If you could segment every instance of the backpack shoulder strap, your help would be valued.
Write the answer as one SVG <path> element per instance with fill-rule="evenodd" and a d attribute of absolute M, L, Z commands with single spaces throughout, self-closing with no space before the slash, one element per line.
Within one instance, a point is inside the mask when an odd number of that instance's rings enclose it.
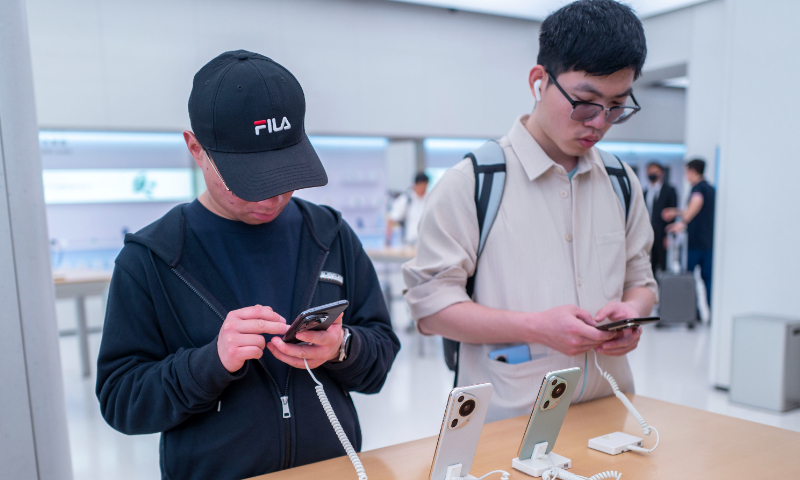
<path fill-rule="evenodd" d="M 479 258 L 498 212 L 504 189 L 506 174 L 505 156 L 502 147 L 495 141 L 491 140 L 464 156 L 472 161 L 475 178 L 475 199 L 480 236 L 477 257 Z M 454 387 L 458 385 L 458 368 L 460 343 L 442 336 L 443 344 L 443 351 L 447 367 L 455 372 Z M 470 298 L 474 292 L 474 281 L 477 270 L 477 264 L 475 270 L 467 280 L 466 287 L 466 292 Z"/>
<path fill-rule="evenodd" d="M 622 162 L 617 156 L 598 148 L 597 150 L 600 155 L 615 192 L 625 212 L 626 224 L 629 216 L 631 198 L 631 183 L 626 170 Z"/>
<path fill-rule="evenodd" d="M 490 230 L 495 220 L 503 193 L 506 175 L 505 155 L 502 148 L 495 140 L 490 140 L 464 157 L 472 160 L 475 177 L 475 198 L 480 236 L 477 256 L 480 257 Z"/>

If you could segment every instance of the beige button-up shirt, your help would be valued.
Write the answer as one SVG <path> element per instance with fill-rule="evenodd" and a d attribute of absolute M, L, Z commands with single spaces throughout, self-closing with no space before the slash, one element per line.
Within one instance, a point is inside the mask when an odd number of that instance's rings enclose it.
<path fill-rule="evenodd" d="M 407 289 L 406 297 L 413 319 L 418 320 L 459 302 L 473 301 L 489 307 L 524 312 L 539 312 L 571 303 L 587 310 L 593 315 L 608 302 L 621 300 L 624 291 L 637 287 L 645 287 L 657 293 L 649 259 L 653 234 L 641 187 L 634 172 L 626 165 L 632 186 L 632 195 L 628 222 L 598 152 L 594 148 L 578 160 L 577 171 L 570 182 L 566 169 L 551 160 L 525 128 L 525 116 L 518 118 L 508 135 L 498 140 L 506 159 L 506 181 L 501 205 L 479 261 L 473 299 L 466 296 L 466 279 L 475 272 L 479 234 L 474 196 L 475 179 L 471 162 L 466 160 L 449 169 L 430 193 L 420 224 L 417 257 L 402 266 Z M 573 403 L 613 394 L 610 387 L 594 365 L 594 353 L 568 357 L 541 344 L 528 344 L 532 361 L 514 365 L 491 360 L 488 353 L 514 344 L 461 344 L 458 379 L 460 386 L 491 381 L 495 389 L 487 420 L 492 421 L 530 413 L 543 378 L 547 372 L 577 366 L 585 371 L 580 384 L 576 386 Z M 633 381 L 626 357 L 599 356 L 599 365 L 614 376 L 623 391 L 633 391 Z"/>

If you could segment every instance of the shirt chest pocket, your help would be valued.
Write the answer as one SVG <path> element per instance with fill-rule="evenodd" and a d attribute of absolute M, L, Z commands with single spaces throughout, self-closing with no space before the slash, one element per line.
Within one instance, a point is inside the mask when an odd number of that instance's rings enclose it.
<path fill-rule="evenodd" d="M 595 251 L 594 258 L 599 280 L 602 285 L 603 293 L 608 301 L 619 301 L 622 297 L 625 278 L 626 264 L 626 240 L 624 231 L 600 234 L 596 234 L 594 238 L 595 245 Z"/>

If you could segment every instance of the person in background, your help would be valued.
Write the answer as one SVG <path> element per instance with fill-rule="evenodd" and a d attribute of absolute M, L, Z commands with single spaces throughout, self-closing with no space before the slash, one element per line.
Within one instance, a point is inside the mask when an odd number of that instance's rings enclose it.
<path fill-rule="evenodd" d="M 416 258 L 403 265 L 407 303 L 421 333 L 440 335 L 459 342 L 457 385 L 490 382 L 495 386 L 487 419 L 493 421 L 531 413 L 538 389 L 546 372 L 579 366 L 584 372 L 572 401 L 585 401 L 613 394 L 610 386 L 593 365 L 596 353 L 600 367 L 612 374 L 622 391 L 633 392 L 633 378 L 626 354 L 638 346 L 641 327 L 614 333 L 597 330 L 598 323 L 650 315 L 658 293 L 649 260 L 653 234 L 640 183 L 630 166 L 623 166 L 632 188 L 627 220 L 599 152 L 594 148 L 613 125 L 626 121 L 639 109 L 633 97 L 633 82 L 641 73 L 647 52 L 643 25 L 630 8 L 612 0 L 580 0 L 564 6 L 546 18 L 540 27 L 538 60 L 525 79 L 536 102 L 532 112 L 515 118 L 508 134 L 497 141 L 505 156 L 506 178 L 498 213 L 478 261 L 479 231 L 475 193 L 475 177 L 472 163 L 468 158 L 447 171 L 430 194 L 422 217 Z M 489 357 L 491 353 L 508 347 L 525 352 L 520 363 L 513 365 Z M 467 294 L 467 279 L 475 273 L 473 297 Z"/>
<path fill-rule="evenodd" d="M 400 346 L 393 329 L 376 274 L 357 237 L 338 211 L 291 197 L 295 190 L 325 185 L 328 177 L 304 130 L 305 98 L 300 84 L 288 70 L 263 55 L 240 50 L 225 53 L 210 61 L 195 75 L 188 108 L 192 130 L 182 132 L 189 152 L 202 171 L 207 190 L 191 203 L 177 206 L 143 230 L 125 236 L 125 244 L 115 262 L 98 361 L 96 393 L 104 420 L 115 429 L 126 434 L 161 433 L 160 464 L 162 479 L 241 479 L 341 456 L 345 452 L 321 405 L 311 376 L 304 370 L 304 360 L 322 383 L 342 428 L 358 451 L 362 435 L 350 392 L 373 393 L 380 391 Z M 292 319 L 305 309 L 347 299 L 350 307 L 326 331 L 306 331 L 297 335 L 303 346 L 282 341 Z"/>
<path fill-rule="evenodd" d="M 430 178 L 423 172 L 418 172 L 415 177 L 413 186 L 399 195 L 393 202 L 387 220 L 386 245 L 390 247 L 393 232 L 396 227 L 401 226 L 403 233 L 402 240 L 404 245 L 411 246 L 416 245 L 418 238 L 418 225 L 424 209 L 425 200 Z"/>
<path fill-rule="evenodd" d="M 663 166 L 654 161 L 647 165 L 647 174 L 649 182 L 644 192 L 647 207 L 654 233 L 654 241 L 651 253 L 651 264 L 654 272 L 666 270 L 666 226 L 671 223 L 663 219 L 661 214 L 664 209 L 677 207 L 677 195 L 675 190 L 664 178 L 665 172 Z"/>
<path fill-rule="evenodd" d="M 705 161 L 701 159 L 693 159 L 686 164 L 686 178 L 692 187 L 691 194 L 686 209 L 682 211 L 676 208 L 665 209 L 662 213 L 663 221 L 676 221 L 667 227 L 667 232 L 677 233 L 688 230 L 688 239 L 687 268 L 691 273 L 699 264 L 701 271 L 701 276 L 706 289 L 707 302 L 710 310 L 711 304 L 712 270 L 713 264 L 713 242 L 715 199 L 715 189 L 704 179 Z"/>

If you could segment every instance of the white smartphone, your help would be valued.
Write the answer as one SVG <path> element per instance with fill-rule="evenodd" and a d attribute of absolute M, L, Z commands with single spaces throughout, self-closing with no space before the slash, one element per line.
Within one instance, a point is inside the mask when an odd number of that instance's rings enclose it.
<path fill-rule="evenodd" d="M 548 442 L 546 454 L 552 450 L 571 401 L 574 391 L 581 379 L 581 369 L 577 367 L 547 373 L 542 383 L 518 452 L 518 458 L 523 461 L 531 458 L 535 445 L 542 442 Z"/>
<path fill-rule="evenodd" d="M 461 476 L 466 476 L 469 472 L 478 443 L 493 391 L 493 386 L 489 383 L 480 384 L 455 388 L 450 392 L 438 440 L 430 475 L 431 480 L 445 480 L 447 469 L 450 465 L 462 464 Z"/>

